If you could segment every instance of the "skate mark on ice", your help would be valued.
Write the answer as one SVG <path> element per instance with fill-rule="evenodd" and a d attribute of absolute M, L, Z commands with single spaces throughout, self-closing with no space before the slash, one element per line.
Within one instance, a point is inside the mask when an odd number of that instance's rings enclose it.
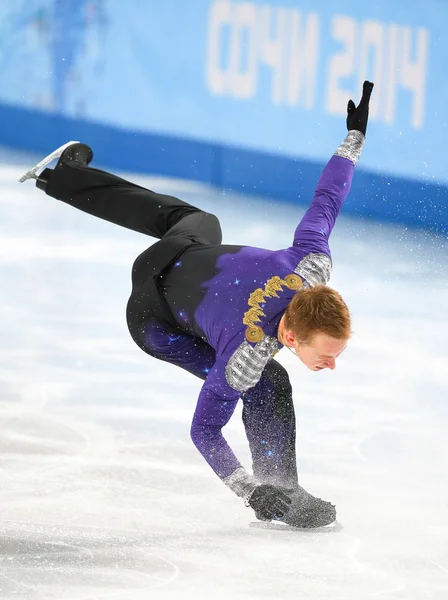
<path fill-rule="evenodd" d="M 426 558 L 427 561 L 441 571 L 448 575 L 448 569 L 444 567 L 440 564 L 432 560 L 433 559 Z M 423 556 L 422 558 L 424 558 Z"/>
<path fill-rule="evenodd" d="M 360 549 L 360 541 L 347 533 L 346 538 L 353 540 L 353 542 L 347 556 L 359 573 L 368 573 L 372 574 L 376 573 L 378 577 L 380 576 L 388 579 L 392 578 L 396 580 L 397 577 L 375 567 L 372 567 L 359 560 L 356 555 Z M 368 597 L 378 597 L 384 595 L 402 591 L 406 589 L 406 585 L 400 582 L 373 592 L 369 592 Z"/>
<path fill-rule="evenodd" d="M 21 494 L 37 491 L 42 483 L 47 484 L 53 482 L 57 489 L 51 490 L 52 494 L 71 485 L 70 474 L 72 470 L 67 475 L 67 468 L 80 465 L 83 457 L 92 448 L 92 441 L 90 437 L 74 424 L 52 416 L 42 414 L 42 410 L 48 402 L 49 398 L 46 386 L 43 386 L 32 394 L 29 392 L 23 397 L 19 410 L 10 411 L 6 419 L 2 422 L 3 427 L 9 421 L 25 422 L 28 426 L 25 434 L 19 432 L 21 427 L 13 427 L 9 440 L 15 455 L 21 444 L 31 444 L 33 457 L 39 453 L 39 447 L 49 459 L 44 465 L 34 464 L 8 477 L 8 473 L 4 472 L 3 484 L 7 482 L 16 486 L 20 483 Z M 80 500 L 75 514 L 70 517 L 60 517 L 57 522 L 66 523 L 72 521 L 91 508 L 90 502 L 84 498 Z M 58 431 L 58 435 L 49 438 L 44 429 Z M 67 432 L 73 433 L 72 440 L 67 441 Z M 51 428 L 45 428 L 41 423 L 51 423 Z M 58 456 L 47 455 L 54 452 L 63 454 Z M 70 444 L 78 446 L 78 449 L 70 448 Z M 27 486 L 23 488 L 23 481 L 28 482 Z M 18 454 L 24 454 L 22 449 Z"/>
<path fill-rule="evenodd" d="M 87 600 L 93 598 L 109 598 L 126 593 L 128 597 L 157 588 L 168 585 L 178 577 L 179 569 L 175 563 L 152 551 L 136 547 L 131 539 L 122 539 L 121 544 L 111 540 L 107 532 L 98 538 L 90 538 L 90 548 L 85 543 L 41 541 L 46 534 L 39 529 L 37 541 L 27 534 L 18 537 L 4 536 L 4 557 L 0 556 L 0 563 L 4 563 L 2 577 L 14 584 L 32 592 L 32 598 L 57 597 L 60 588 L 64 590 L 63 597 L 67 600 Z M 98 586 L 103 578 L 105 588 L 113 584 L 113 590 L 79 593 L 72 586 L 79 586 L 80 582 L 93 583 Z M 25 580 L 39 577 L 39 585 L 31 585 Z M 136 577 L 147 579 L 140 584 L 134 581 Z M 67 587 L 74 590 L 72 594 L 67 594 Z M 47 537 L 53 538 L 55 533 L 47 533 Z M 23 577 L 18 576 L 22 571 Z M 50 588 L 53 593 L 49 594 Z"/>
<path fill-rule="evenodd" d="M 55 462 L 64 462 L 66 457 L 70 459 L 78 458 L 90 450 L 92 443 L 91 438 L 72 423 L 68 423 L 64 420 L 52 416 L 46 415 L 41 412 L 44 407 L 48 402 L 48 392 L 42 387 L 39 394 L 33 393 L 32 398 L 32 403 L 28 402 L 26 398 L 21 402 L 19 410 L 16 409 L 5 416 L 0 424 L 0 426 L 4 426 L 8 421 L 12 420 L 29 419 L 34 426 L 33 419 L 39 426 L 39 421 L 50 421 L 60 428 L 70 431 L 75 434 L 74 438 L 81 438 L 82 442 L 82 446 L 79 451 L 71 452 L 68 451 L 65 456 L 59 457 L 51 464 L 38 471 L 41 473 L 54 468 Z M 63 434 L 50 440 L 49 448 L 59 442 L 65 442 Z M 44 432 L 40 438 L 30 440 L 43 446 L 46 440 Z M 36 396 L 40 396 L 40 402 L 36 407 Z M 68 448 L 63 448 L 63 450 L 71 450 Z M 26 408 L 23 408 L 25 404 Z"/>

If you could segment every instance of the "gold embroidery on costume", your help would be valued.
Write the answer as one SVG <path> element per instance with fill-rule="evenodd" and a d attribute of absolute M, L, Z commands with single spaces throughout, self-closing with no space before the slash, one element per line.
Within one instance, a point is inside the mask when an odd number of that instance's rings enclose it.
<path fill-rule="evenodd" d="M 262 288 L 258 288 L 253 292 L 252 292 L 250 296 L 248 301 L 248 305 L 254 307 L 263 302 L 264 300 L 264 292 Z"/>
<path fill-rule="evenodd" d="M 250 310 L 246 312 L 243 319 L 243 323 L 247 325 L 252 325 L 256 322 L 258 322 L 262 319 L 258 318 L 261 316 L 266 316 L 262 309 L 257 306 L 253 306 Z"/>
<path fill-rule="evenodd" d="M 300 277 L 296 274 L 291 274 L 286 276 L 284 281 L 289 289 L 296 290 L 300 289 L 302 286 L 302 281 Z"/>
<path fill-rule="evenodd" d="M 268 280 L 264 289 L 258 288 L 250 294 L 248 304 L 251 308 L 244 314 L 243 323 L 248 326 L 245 336 L 249 342 L 259 342 L 263 337 L 264 333 L 262 328 L 254 324 L 261 321 L 260 317 L 266 316 L 259 305 L 265 302 L 266 297 L 279 297 L 278 293 L 285 285 L 288 289 L 295 290 L 299 290 L 302 286 L 302 280 L 296 273 L 287 275 L 283 280 L 279 276 L 275 276 Z"/>
<path fill-rule="evenodd" d="M 271 297 L 279 297 L 276 292 L 282 290 L 283 285 L 287 283 L 278 276 L 274 276 L 268 281 L 265 287 L 265 292 L 266 296 Z"/>
<path fill-rule="evenodd" d="M 250 342 L 256 343 L 260 341 L 263 337 L 264 333 L 262 328 L 254 325 L 254 326 L 249 327 L 246 329 L 246 333 L 245 335 L 246 339 Z"/>

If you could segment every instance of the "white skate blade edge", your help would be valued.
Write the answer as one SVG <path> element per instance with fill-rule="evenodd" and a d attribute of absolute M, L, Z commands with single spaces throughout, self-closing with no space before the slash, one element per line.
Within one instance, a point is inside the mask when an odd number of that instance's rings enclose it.
<path fill-rule="evenodd" d="M 70 146 L 74 144 L 79 143 L 78 141 L 70 141 L 55 150 L 26 172 L 18 181 L 22 183 L 31 178 L 37 179 L 36 172 L 45 167 L 53 160 L 60 157 L 64 150 Z"/>
<path fill-rule="evenodd" d="M 342 530 L 342 525 L 337 521 L 325 526 L 317 527 L 306 527 L 308 528 L 291 526 L 279 521 L 278 522 L 268 521 L 256 521 L 248 523 L 250 528 L 290 532 L 311 533 L 333 533 Z"/>

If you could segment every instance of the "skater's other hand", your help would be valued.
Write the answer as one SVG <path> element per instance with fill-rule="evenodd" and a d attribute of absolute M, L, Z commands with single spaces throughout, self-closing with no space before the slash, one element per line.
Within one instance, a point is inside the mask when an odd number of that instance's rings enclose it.
<path fill-rule="evenodd" d="M 355 130 L 359 131 L 365 135 L 367 126 L 369 111 L 369 104 L 371 95 L 374 85 L 372 82 L 364 81 L 362 97 L 358 106 L 356 107 L 355 103 L 350 98 L 347 108 L 347 119 L 346 121 L 348 130 Z"/>
<path fill-rule="evenodd" d="M 265 519 L 281 519 L 288 511 L 291 503 L 291 499 L 289 495 L 292 491 L 287 489 L 267 484 L 262 484 L 255 488 L 250 497 L 248 498 L 247 503 L 258 515 Z"/>

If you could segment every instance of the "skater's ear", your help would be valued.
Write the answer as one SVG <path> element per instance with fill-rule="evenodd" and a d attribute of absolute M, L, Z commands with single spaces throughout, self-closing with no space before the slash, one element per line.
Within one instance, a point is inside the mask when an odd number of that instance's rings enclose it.
<path fill-rule="evenodd" d="M 294 332 L 292 330 L 286 329 L 284 335 L 284 339 L 285 345 L 294 349 L 296 341 Z"/>

